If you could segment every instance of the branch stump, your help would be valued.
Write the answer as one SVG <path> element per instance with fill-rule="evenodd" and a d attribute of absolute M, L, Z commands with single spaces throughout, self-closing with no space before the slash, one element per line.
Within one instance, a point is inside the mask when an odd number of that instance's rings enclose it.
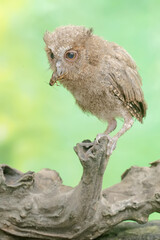
<path fill-rule="evenodd" d="M 115 233 L 121 226 L 124 231 L 123 223 L 116 227 L 115 226 L 123 221 L 129 220 L 133 220 L 141 224 L 147 223 L 149 214 L 156 212 L 160 212 L 160 161 L 153 162 L 150 167 L 140 167 L 134 166 L 127 170 L 122 176 L 122 181 L 115 185 L 104 190 L 102 188 L 103 175 L 109 159 L 107 155 L 107 145 L 108 141 L 107 137 L 102 137 L 99 142 L 86 140 L 76 145 L 74 149 L 79 158 L 83 168 L 83 175 L 78 185 L 74 188 L 62 185 L 62 180 L 56 171 L 48 169 L 43 169 L 37 173 L 31 172 L 23 173 L 4 164 L 0 165 L 0 233 L 1 239 L 7 240 L 28 239 L 58 240 L 63 239 L 68 239 L 85 240 L 98 238 L 102 240 L 109 239 L 114 229 Z M 133 228 L 132 223 L 127 223 L 128 227 Z M 159 226 L 159 221 L 154 225 Z"/>

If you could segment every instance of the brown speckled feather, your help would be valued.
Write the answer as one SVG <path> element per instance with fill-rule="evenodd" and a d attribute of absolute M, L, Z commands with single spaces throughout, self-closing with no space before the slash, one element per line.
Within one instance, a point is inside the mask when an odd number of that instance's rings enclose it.
<path fill-rule="evenodd" d="M 137 71 L 135 62 L 133 60 L 125 50 L 121 47 L 114 43 L 110 43 L 113 50 L 112 54 L 107 57 L 106 63 L 108 67 L 108 80 L 109 80 L 111 84 L 110 91 L 121 100 L 128 110 L 130 111 L 131 115 L 138 119 L 141 123 L 144 116 L 145 118 L 147 106 L 146 105 L 141 87 L 141 85 L 142 85 L 140 76 Z"/>

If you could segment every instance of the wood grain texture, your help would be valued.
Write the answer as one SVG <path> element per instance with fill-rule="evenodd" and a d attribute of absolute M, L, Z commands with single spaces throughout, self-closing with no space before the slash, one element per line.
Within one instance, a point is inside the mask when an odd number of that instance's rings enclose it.
<path fill-rule="evenodd" d="M 107 155 L 107 137 L 103 137 L 98 144 L 97 141 L 92 142 L 88 140 L 78 143 L 74 149 L 79 158 L 83 168 L 83 173 L 79 184 L 74 188 L 62 185 L 62 180 L 56 171 L 48 169 L 43 169 L 37 173 L 31 172 L 23 173 L 6 165 L 0 165 L 0 229 L 4 236 L 2 239 L 36 239 L 51 240 L 68 239 L 85 240 L 94 239 L 107 233 L 116 225 L 126 220 L 133 220 L 141 224 L 147 223 L 149 215 L 153 212 L 160 212 L 160 161 L 153 162 L 150 167 L 140 167 L 134 166 L 127 170 L 122 176 L 121 182 L 109 188 L 102 190 L 103 175 L 109 159 Z"/>
<path fill-rule="evenodd" d="M 160 238 L 160 221 L 152 221 L 140 226 L 139 224 L 135 223 L 128 222 L 122 223 L 115 227 L 104 236 L 102 237 L 97 238 L 97 240 L 138 240 L 159 240 Z"/>

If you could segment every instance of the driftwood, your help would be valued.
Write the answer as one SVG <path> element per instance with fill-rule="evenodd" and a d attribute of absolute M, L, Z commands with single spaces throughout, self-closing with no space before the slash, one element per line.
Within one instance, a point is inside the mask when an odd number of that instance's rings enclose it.
<path fill-rule="evenodd" d="M 160 221 L 151 221 L 147 223 L 142 225 L 136 223 L 126 222 L 121 223 L 117 226 L 112 228 L 106 235 L 98 238 L 95 240 L 159 240 L 160 238 Z"/>
<path fill-rule="evenodd" d="M 23 173 L 6 165 L 0 165 L 0 233 L 1 239 L 7 240 L 18 239 L 40 239 L 47 240 L 72 239 L 81 240 L 94 239 L 107 232 L 119 223 L 125 220 L 133 220 L 139 223 L 147 223 L 149 215 L 153 212 L 160 212 L 160 161 L 153 162 L 150 167 L 138 167 L 134 166 L 127 170 L 122 176 L 122 182 L 102 191 L 102 184 L 103 176 L 109 157 L 107 154 L 107 138 L 103 137 L 97 142 L 85 141 L 76 145 L 74 149 L 78 156 L 83 167 L 83 174 L 80 183 L 74 188 L 63 185 L 60 176 L 56 171 L 48 169 L 44 169 L 37 173 L 31 172 Z M 108 238 L 99 238 L 103 240 Z"/>

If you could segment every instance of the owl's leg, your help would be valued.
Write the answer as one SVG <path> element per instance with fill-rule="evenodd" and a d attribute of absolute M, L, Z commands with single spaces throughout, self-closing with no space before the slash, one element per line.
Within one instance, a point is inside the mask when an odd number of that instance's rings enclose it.
<path fill-rule="evenodd" d="M 114 118 L 109 120 L 108 121 L 108 126 L 105 132 L 103 133 L 98 134 L 96 137 L 96 141 L 99 142 L 99 139 L 102 137 L 107 135 L 113 131 L 114 131 L 117 126 L 117 122 Z"/>
<path fill-rule="evenodd" d="M 120 130 L 115 136 L 111 137 L 108 135 L 109 142 L 107 148 L 108 146 L 107 153 L 109 155 L 111 155 L 116 146 L 116 144 L 118 140 L 125 132 L 131 128 L 134 122 L 133 118 L 130 116 L 126 116 L 128 117 L 124 118 L 124 122 L 123 126 Z"/>
<path fill-rule="evenodd" d="M 107 135 L 113 131 L 114 131 L 117 126 L 117 121 L 114 119 L 112 119 L 108 121 L 108 126 L 105 132 L 103 132 Z"/>

